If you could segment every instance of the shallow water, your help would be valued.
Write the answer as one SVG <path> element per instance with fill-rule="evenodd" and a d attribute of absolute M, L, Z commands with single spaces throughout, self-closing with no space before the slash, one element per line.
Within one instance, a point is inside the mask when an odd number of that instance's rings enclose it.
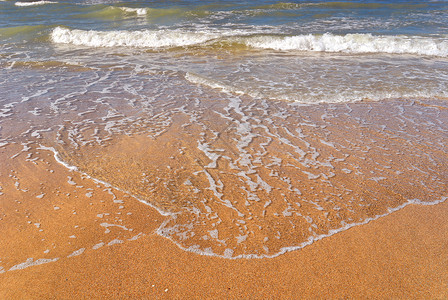
<path fill-rule="evenodd" d="M 2 1 L 0 8 L 0 148 L 18 144 L 31 158 L 38 147 L 53 148 L 61 161 L 93 177 L 109 183 L 154 207 L 168 217 L 156 232 L 171 239 L 181 247 L 197 253 L 227 257 L 270 257 L 305 246 L 324 237 L 388 214 L 409 204 L 433 204 L 446 200 L 448 119 L 446 97 L 448 73 L 447 4 L 443 2 L 301 2 L 281 3 L 272 1 L 220 2 L 189 1 L 163 2 L 114 1 L 28 2 Z"/>
<path fill-rule="evenodd" d="M 366 98 L 378 100 L 388 98 L 446 96 L 448 43 L 447 34 L 448 22 L 446 1 L 417 3 L 404 1 L 310 2 L 299 1 L 287 3 L 271 1 L 216 2 L 210 1 L 141 2 L 137 1 L 89 1 L 53 2 L 49 1 L 27 2 L 3 1 L 0 5 L 0 63 L 6 67 L 15 62 L 39 63 L 49 61 L 78 64 L 86 67 L 107 68 L 115 66 L 129 68 L 129 76 L 136 76 L 139 69 L 178 71 L 200 76 L 202 83 L 257 97 L 304 102 L 337 102 L 354 101 Z M 36 4 L 21 7 L 18 3 Z"/>

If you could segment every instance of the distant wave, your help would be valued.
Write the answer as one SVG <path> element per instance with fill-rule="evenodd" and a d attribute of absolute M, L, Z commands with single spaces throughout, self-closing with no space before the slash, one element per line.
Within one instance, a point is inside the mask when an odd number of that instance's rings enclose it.
<path fill-rule="evenodd" d="M 48 4 L 53 4 L 58 2 L 50 1 L 34 1 L 32 2 L 16 2 L 15 5 L 18 6 L 34 6 Z"/>
<path fill-rule="evenodd" d="M 162 18 L 168 16 L 183 16 L 187 14 L 194 15 L 194 12 L 190 11 L 185 11 L 181 9 L 177 8 L 150 8 L 148 7 L 138 8 L 122 6 L 118 6 L 110 5 L 106 6 L 102 5 L 98 5 L 90 8 L 91 10 L 79 16 L 85 18 L 104 19 L 108 19 L 127 18 L 133 16 L 155 18 Z"/>
<path fill-rule="evenodd" d="M 397 3 L 393 4 L 389 3 L 367 3 L 347 2 L 343 2 L 331 1 L 329 2 L 307 2 L 299 3 L 281 2 L 273 4 L 258 6 L 253 7 L 253 9 L 258 9 L 281 10 L 289 10 L 298 9 L 310 6 L 316 6 L 324 8 L 339 9 L 358 9 L 356 8 L 365 9 L 391 8 L 394 9 L 419 8 L 428 6 L 424 3 L 420 4 L 407 4 Z"/>
<path fill-rule="evenodd" d="M 163 30 L 121 31 L 94 31 L 76 30 L 58 27 L 51 33 L 52 42 L 87 46 L 92 47 L 126 47 L 149 48 L 174 47 L 197 45 L 216 40 L 219 46 L 224 43 L 260 49 L 270 49 L 284 51 L 336 52 L 357 54 L 368 53 L 406 54 L 448 57 L 448 39 L 442 38 L 411 36 L 375 36 L 371 34 L 356 34 L 336 35 L 328 33 L 321 35 L 312 35 L 282 36 L 274 35 L 252 36 L 241 36 L 241 32 L 231 31 L 219 33 L 205 32 L 190 32 L 178 30 Z"/>
<path fill-rule="evenodd" d="M 129 15 L 146 16 L 150 8 L 137 8 L 123 7 L 109 6 L 103 7 L 102 5 L 100 9 L 96 9 L 87 13 L 81 15 L 81 17 L 85 18 L 108 19 L 114 19 L 122 17 L 128 17 Z"/>
<path fill-rule="evenodd" d="M 37 35 L 38 32 L 41 31 L 48 29 L 48 26 L 42 25 L 29 25 L 27 26 L 20 26 L 10 27 L 0 28 L 0 37 L 2 38 L 6 38 L 15 36 L 26 35 L 30 35 L 32 34 Z"/>
<path fill-rule="evenodd" d="M 303 5 L 318 6 L 327 8 L 338 9 L 354 9 L 358 8 L 367 9 L 390 8 L 395 9 L 399 9 L 420 8 L 427 7 L 427 3 L 368 3 L 346 2 L 341 2 L 333 1 L 335 2 L 329 1 L 331 2 L 306 3 Z"/>

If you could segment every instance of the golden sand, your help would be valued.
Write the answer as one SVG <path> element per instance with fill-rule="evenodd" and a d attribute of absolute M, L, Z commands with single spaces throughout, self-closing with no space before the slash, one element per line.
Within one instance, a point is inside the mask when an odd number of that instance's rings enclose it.
<path fill-rule="evenodd" d="M 435 206 L 409 206 L 398 212 L 365 225 L 359 226 L 319 241 L 308 247 L 270 259 L 233 260 L 202 256 L 180 250 L 176 245 L 161 237 L 150 233 L 160 217 L 156 211 L 135 201 L 125 201 L 126 210 L 133 213 L 133 219 L 120 214 L 126 226 L 134 228 L 135 234 L 141 230 L 145 235 L 136 240 L 103 247 L 97 250 L 89 249 L 77 257 L 63 258 L 55 262 L 1 274 L 0 297 L 4 299 L 36 299 L 49 298 L 62 299 L 85 298 L 296 298 L 395 298 L 445 299 L 448 295 L 448 242 L 448 203 Z M 27 234 L 34 229 L 32 224 L 27 230 L 15 224 L 2 222 L 1 230 L 9 238 L 2 238 L 2 263 L 10 256 L 18 257 L 28 249 L 23 261 L 34 248 L 34 257 L 52 257 L 71 253 L 73 249 L 102 240 L 108 242 L 107 236 L 97 223 L 94 216 L 98 212 L 108 211 L 112 217 L 121 211 L 108 195 L 104 193 L 91 206 L 87 199 L 80 199 L 73 203 L 59 203 L 61 216 L 59 220 L 46 211 L 43 216 L 36 205 L 30 212 L 31 219 L 42 223 L 43 232 Z M 31 239 L 38 234 L 45 236 L 47 241 L 59 247 L 46 255 L 37 250 L 46 248 L 39 239 Z M 123 240 L 131 236 L 128 232 L 111 228 Z M 75 232 L 83 232 L 70 242 L 68 235 Z M 73 175 L 74 180 L 78 180 L 88 187 L 86 182 Z M 82 226 L 77 231 L 73 227 L 74 223 Z M 61 171 L 57 165 L 52 165 L 56 172 Z M 47 201 L 56 201 L 54 197 L 48 196 Z M 71 216 L 71 210 L 76 210 L 77 215 Z M 76 192 L 76 187 L 64 191 Z M 40 175 L 37 170 L 32 169 L 34 175 Z"/>
<path fill-rule="evenodd" d="M 448 298 L 448 203 L 433 205 L 410 205 L 389 214 L 388 209 L 399 207 L 409 199 L 419 198 L 423 204 L 446 197 L 446 154 L 433 144 L 443 138 L 443 131 L 424 131 L 430 127 L 421 112 L 432 113 L 431 107 L 420 105 L 406 105 L 408 119 L 399 119 L 397 106 L 385 104 L 372 107 L 368 103 L 350 108 L 352 117 L 346 118 L 346 108 L 330 107 L 302 112 L 309 120 L 287 116 L 282 123 L 263 123 L 267 117 L 250 108 L 250 102 L 245 113 L 253 118 L 248 124 L 258 136 L 252 137 L 250 147 L 239 147 L 245 132 L 241 124 L 248 120 L 235 107 L 229 110 L 217 105 L 212 109 L 228 116 L 217 118 L 213 112 L 204 112 L 199 122 L 206 130 L 181 114 L 173 115 L 170 127 L 154 139 L 144 135 L 122 136 L 108 143 L 106 147 L 57 148 L 63 160 L 78 167 L 81 172 L 71 171 L 56 161 L 53 152 L 36 142 L 21 145 L 17 143 L 0 147 L 1 172 L 0 177 L 0 298 L 13 299 L 36 298 L 292 298 Z M 229 259 L 196 254 L 179 248 L 195 246 L 202 251 L 208 247 L 216 254 L 226 256 L 226 247 L 233 247 L 235 254 L 275 255 L 282 247 L 299 245 L 311 237 L 316 238 L 312 244 L 273 258 L 253 259 Z M 340 227 L 339 221 L 362 222 L 381 214 L 385 216 L 324 238 L 318 237 Z M 273 188 L 272 196 L 260 185 L 252 194 L 238 193 L 238 187 L 248 190 L 256 178 L 251 168 L 256 168 L 256 174 Z M 322 200 L 323 211 L 306 202 L 330 194 L 331 205 L 342 207 L 339 214 L 323 214 L 332 208 Z M 157 228 L 180 225 L 181 230 L 164 232 L 172 241 L 157 234 Z M 215 160 L 200 143 L 226 154 Z M 155 209 L 138 201 L 134 196 L 176 216 L 163 216 Z M 185 209 L 207 204 L 212 212 L 207 214 Z M 296 188 L 301 188 L 302 207 L 290 208 L 297 196 Z M 287 133 L 304 122 L 299 139 Z M 271 115 L 282 113 L 285 108 L 280 104 L 271 106 Z M 304 155 L 292 150 L 305 144 L 310 152 Z M 242 204 L 248 194 L 260 198 L 247 205 Z M 242 163 L 241 154 L 246 150 L 252 165 Z M 240 171 L 235 166 L 246 172 L 247 180 L 235 180 Z M 213 228 L 218 228 L 219 236 L 204 238 Z M 248 234 L 242 242 L 234 240 L 235 235 Z M 302 165 L 315 153 L 310 168 Z M 254 159 L 263 149 L 268 151 L 258 161 Z M 263 132 L 270 132 L 271 141 L 267 144 Z M 313 226 L 303 221 L 306 217 L 314 219 Z M 308 126 L 319 122 L 324 120 L 318 128 Z M 289 211 L 301 213 L 304 217 L 297 217 Z M 220 139 L 214 139 L 215 132 L 220 132 Z M 219 239 L 227 239 L 224 247 Z M 273 204 L 263 205 L 273 198 Z M 350 167 L 352 172 L 340 171 Z M 213 191 L 213 180 L 218 187 Z M 106 182 L 95 181 L 90 176 Z"/>

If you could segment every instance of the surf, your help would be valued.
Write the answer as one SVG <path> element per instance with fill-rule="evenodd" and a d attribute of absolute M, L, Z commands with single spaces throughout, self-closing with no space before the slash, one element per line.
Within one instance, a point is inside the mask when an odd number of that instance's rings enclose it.
<path fill-rule="evenodd" d="M 322 52 L 333 53 L 362 54 L 378 53 L 391 54 L 405 54 L 444 57 L 448 57 L 448 38 L 444 36 L 434 37 L 395 35 L 397 36 L 375 35 L 368 33 L 360 33 L 340 35 L 328 33 L 287 36 L 277 35 L 254 35 L 249 30 L 246 34 L 240 31 L 225 30 L 220 32 L 209 30 L 199 31 L 171 30 L 142 30 L 130 31 L 126 30 L 110 31 L 84 30 L 56 27 L 51 34 L 51 40 L 55 43 L 71 44 L 80 46 L 99 47 L 118 47 L 151 48 L 174 47 L 198 45 L 208 46 L 212 40 L 215 46 L 224 43 L 227 47 L 233 43 L 237 48 L 241 45 L 255 49 L 266 49 L 282 51 Z"/>

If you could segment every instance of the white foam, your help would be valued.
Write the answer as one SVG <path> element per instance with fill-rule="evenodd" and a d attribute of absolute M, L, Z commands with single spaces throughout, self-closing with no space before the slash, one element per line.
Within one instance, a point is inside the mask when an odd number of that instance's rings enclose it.
<path fill-rule="evenodd" d="M 72 44 L 93 47 L 124 47 L 147 48 L 174 47 L 187 46 L 201 44 L 214 40 L 229 41 L 260 49 L 269 49 L 287 51 L 291 50 L 298 51 L 326 52 L 359 53 L 413 54 L 445 57 L 448 56 L 448 37 L 443 36 L 435 37 L 411 36 L 392 36 L 365 34 L 353 34 L 337 35 L 329 33 L 288 36 L 271 35 L 257 36 L 248 36 L 250 32 L 234 30 L 225 30 L 218 32 L 209 30 L 197 31 L 174 30 L 102 31 L 70 29 L 61 27 L 56 27 L 51 34 L 52 41 L 56 43 Z M 139 15 L 144 15 L 148 12 L 142 8 L 131 8 L 121 7 L 122 11 L 135 13 Z"/>
<path fill-rule="evenodd" d="M 166 222 L 156 231 L 158 234 L 172 241 L 180 248 L 184 250 L 206 256 L 220 257 L 230 259 L 251 259 L 272 258 L 277 257 L 286 253 L 289 252 L 298 250 L 310 245 L 317 241 L 322 239 L 344 231 L 356 226 L 364 225 L 370 222 L 389 215 L 392 213 L 400 210 L 411 204 L 420 205 L 436 205 L 445 202 L 448 198 L 448 197 L 443 197 L 437 200 L 430 202 L 424 202 L 418 199 L 411 199 L 399 206 L 394 208 L 389 208 L 386 213 L 370 218 L 368 218 L 360 222 L 347 224 L 348 223 L 341 224 L 342 228 L 330 229 L 328 233 L 319 235 L 311 236 L 305 241 L 296 246 L 284 247 L 277 252 L 269 255 L 249 254 L 244 254 L 233 256 L 233 249 L 226 249 L 223 255 L 219 255 L 209 251 L 189 248 L 183 246 L 165 234 L 162 228 Z"/>
<path fill-rule="evenodd" d="M 53 4 L 58 2 L 50 1 L 35 1 L 33 2 L 16 2 L 15 5 L 18 6 L 22 7 L 29 6 L 36 6 L 38 5 Z"/>
<path fill-rule="evenodd" d="M 180 243 L 172 238 L 171 235 L 179 225 L 169 228 L 166 227 L 169 222 L 176 218 L 176 214 L 165 212 L 145 201 L 134 197 L 138 200 L 158 210 L 160 214 L 171 217 L 172 218 L 167 218 L 155 232 L 159 235 L 168 239 L 174 243 L 180 248 L 186 251 L 193 252 L 202 255 L 220 257 L 230 259 L 248 259 L 271 258 L 279 256 L 288 252 L 298 250 L 314 243 L 314 242 L 333 235 L 337 233 L 342 232 L 353 227 L 363 225 L 400 210 L 411 204 L 424 205 L 435 205 L 446 201 L 448 197 L 442 197 L 438 200 L 430 202 L 426 202 L 416 199 L 411 199 L 401 205 L 394 208 L 389 208 L 386 213 L 369 218 L 367 218 L 359 222 L 349 223 L 342 222 L 341 227 L 329 230 L 327 233 L 318 235 L 314 233 L 314 235 L 309 237 L 307 240 L 297 245 L 290 246 L 281 248 L 279 251 L 271 254 L 242 254 L 234 256 L 234 250 L 229 248 L 226 249 L 222 255 L 214 253 L 208 249 L 200 249 L 196 247 L 185 247 Z M 212 238 L 218 238 L 219 234 L 219 230 L 213 230 L 208 232 Z M 115 239 L 106 244 L 110 246 L 123 243 L 123 240 Z M 56 158 L 58 157 L 57 152 L 53 148 L 41 146 L 41 149 L 49 150 L 54 152 Z M 221 203 L 235 210 L 239 213 L 231 204 L 218 198 Z M 57 161 L 70 169 L 72 167 L 57 159 Z M 84 174 L 95 181 L 105 183 Z M 100 247 L 99 244 L 94 246 L 94 250 Z M 39 260 L 33 263 L 46 263 Z M 218 187 L 215 182 L 210 186 Z M 204 170 L 203 172 L 207 175 L 211 176 Z M 238 111 L 238 106 L 234 109 Z M 221 194 L 217 190 L 218 196 Z M 313 222 L 311 218 L 309 222 Z M 104 226 L 106 222 L 101 225 Z"/>
<path fill-rule="evenodd" d="M 130 230 L 129 229 L 122 225 L 112 224 L 104 223 L 102 223 L 99 225 L 105 228 L 106 228 L 105 233 L 110 233 L 109 227 L 118 227 L 122 229 L 128 231 L 126 230 Z"/>
<path fill-rule="evenodd" d="M 47 150 L 52 151 L 54 153 L 54 157 L 56 161 L 68 169 L 72 171 L 76 171 L 77 169 L 77 167 L 69 165 L 61 160 L 60 159 L 57 151 L 52 147 L 48 147 L 41 145 L 36 149 Z"/>
<path fill-rule="evenodd" d="M 85 250 L 85 248 L 81 248 L 75 251 L 71 254 L 67 256 L 68 258 L 81 255 Z"/>
<path fill-rule="evenodd" d="M 176 214 L 171 213 L 160 208 L 154 205 L 149 202 L 135 196 L 130 193 L 112 185 L 106 182 L 95 178 L 85 173 L 80 173 L 90 179 L 92 179 L 94 182 L 102 184 L 107 187 L 113 187 L 114 189 L 125 193 L 142 203 L 151 207 L 157 210 L 160 215 L 165 216 L 173 216 Z M 78 171 L 78 167 L 70 165 L 65 162 L 62 161 L 59 157 L 59 153 L 52 147 L 47 147 L 40 144 L 38 149 L 52 151 L 54 155 L 54 157 L 56 161 L 57 162 L 65 167 L 70 171 Z"/>
<path fill-rule="evenodd" d="M 228 85 L 226 85 L 218 81 L 206 78 L 202 76 L 189 72 L 188 71 L 185 75 L 185 79 L 193 84 L 202 85 L 215 89 L 219 89 L 226 93 L 245 94 L 245 92 L 243 91 L 238 90 Z"/>
<path fill-rule="evenodd" d="M 124 7 L 120 7 L 121 10 L 128 13 L 134 13 L 138 15 L 136 16 L 146 16 L 148 12 L 148 9 L 146 8 L 134 8 Z"/>
<path fill-rule="evenodd" d="M 97 244 L 92 247 L 92 249 L 96 250 L 104 246 L 105 244 L 102 242 L 101 242 Z"/>
<path fill-rule="evenodd" d="M 266 96 L 254 91 L 248 91 L 236 88 L 213 79 L 208 78 L 189 72 L 185 73 L 185 79 L 193 84 L 205 86 L 214 89 L 218 89 L 225 93 L 229 94 L 246 95 L 255 98 L 261 98 Z"/>
<path fill-rule="evenodd" d="M 193 45 L 203 43 L 217 37 L 215 34 L 203 32 L 189 32 L 178 30 L 152 30 L 130 31 L 123 30 L 119 31 L 89 31 L 56 27 L 51 34 L 51 38 L 54 43 L 59 43 L 93 47 L 124 47 L 147 48 L 176 47 Z"/>
<path fill-rule="evenodd" d="M 20 270 L 33 266 L 44 264 L 57 261 L 60 258 L 48 259 L 38 259 L 35 261 L 33 261 L 33 258 L 28 258 L 25 263 L 21 263 L 10 268 L 9 271 Z"/>
<path fill-rule="evenodd" d="M 233 249 L 228 248 L 224 250 L 224 257 L 227 258 L 232 258 L 234 251 Z"/>
<path fill-rule="evenodd" d="M 377 36 L 370 34 L 356 34 L 336 35 L 327 33 L 322 35 L 305 35 L 289 36 L 285 37 L 281 36 L 261 36 L 245 38 L 244 43 L 251 47 L 263 49 L 308 51 L 321 52 L 365 53 L 411 54 L 437 56 L 445 57 L 448 56 L 448 38 L 440 38 L 411 36 Z"/>
<path fill-rule="evenodd" d="M 211 161 L 207 166 L 204 166 L 204 168 L 216 168 L 217 166 L 217 161 L 220 157 L 221 156 L 213 152 L 213 151 L 209 146 L 207 143 L 201 143 L 199 140 L 198 142 L 198 149 L 202 151 Z M 191 181 L 190 184 L 191 186 Z"/>
<path fill-rule="evenodd" d="M 118 239 L 115 239 L 111 241 L 107 244 L 107 246 L 111 246 L 116 244 L 120 244 L 124 242 L 123 241 Z"/>
<path fill-rule="evenodd" d="M 133 241 L 138 239 L 144 235 L 143 233 L 140 233 L 128 239 L 128 241 Z"/>

